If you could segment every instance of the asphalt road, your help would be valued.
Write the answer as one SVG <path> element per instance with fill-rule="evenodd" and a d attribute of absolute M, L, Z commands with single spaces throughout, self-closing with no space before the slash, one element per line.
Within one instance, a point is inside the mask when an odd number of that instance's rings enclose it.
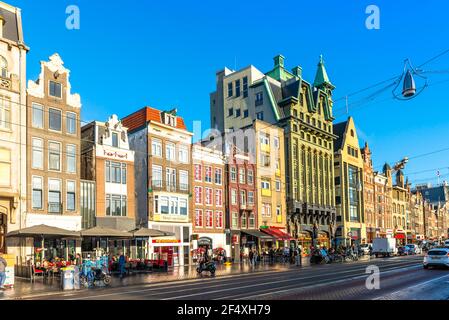
<path fill-rule="evenodd" d="M 410 256 L 406 257 L 381 258 L 355 262 L 325 265 L 316 265 L 299 268 L 292 267 L 285 271 L 273 270 L 212 277 L 206 276 L 191 280 L 184 280 L 161 283 L 142 284 L 123 287 L 77 291 L 68 293 L 63 292 L 26 296 L 21 299 L 35 299 L 58 300 L 62 299 L 85 300 L 217 300 L 251 299 L 255 300 L 296 299 L 356 300 L 363 299 L 423 299 L 427 300 L 442 299 L 449 299 L 449 270 L 443 269 L 423 270 L 422 265 L 422 256 Z M 371 273 L 367 273 L 368 266 L 377 266 L 379 270 L 379 289 L 368 289 L 365 284 Z"/>

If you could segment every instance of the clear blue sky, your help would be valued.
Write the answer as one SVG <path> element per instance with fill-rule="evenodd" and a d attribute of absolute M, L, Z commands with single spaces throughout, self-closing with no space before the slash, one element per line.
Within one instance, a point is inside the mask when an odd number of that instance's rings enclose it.
<path fill-rule="evenodd" d="M 28 80 L 37 78 L 40 60 L 47 59 L 54 51 L 59 53 L 71 71 L 72 90 L 81 95 L 83 105 L 82 118 L 86 120 L 104 120 L 112 112 L 121 117 L 145 105 L 161 108 L 177 107 L 190 129 L 194 120 L 203 120 L 203 127 L 209 126 L 209 93 L 214 90 L 216 71 L 226 66 L 239 68 L 252 64 L 263 71 L 268 71 L 272 66 L 272 57 L 279 53 L 285 55 L 287 68 L 301 64 L 305 79 L 313 81 L 319 54 L 324 55 L 329 76 L 336 86 L 335 99 L 401 73 L 404 59 L 409 58 L 417 65 L 449 47 L 447 40 L 449 3 L 442 0 L 426 4 L 421 1 L 366 1 L 362 0 L 280 1 L 166 1 L 132 0 L 125 1 L 59 0 L 10 0 L 9 3 L 22 7 L 25 40 L 31 49 L 28 55 Z M 378 168 L 386 161 L 392 163 L 406 156 L 410 157 L 448 147 L 449 107 L 447 100 L 449 82 L 437 83 L 449 78 L 448 73 L 429 76 L 430 86 L 417 98 L 407 102 L 389 99 L 388 91 L 373 102 L 349 110 L 355 119 L 361 144 L 368 140 L 373 151 L 374 165 Z M 412 174 L 418 171 L 449 167 L 449 150 L 431 155 L 410 160 L 406 170 L 411 180 L 422 184 L 426 179 L 436 184 L 436 170 L 419 174 Z M 379 6 L 381 15 L 381 30 L 367 30 L 365 26 L 365 7 L 373 3 Z M 66 7 L 72 4 L 78 5 L 81 12 L 81 30 L 69 30 L 65 29 Z M 432 70 L 449 69 L 449 54 L 426 67 Z M 338 121 L 345 120 L 344 105 L 341 101 L 334 106 Z M 449 179 L 449 169 L 441 169 L 442 178 Z M 349 104 L 367 96 L 368 92 L 349 100 Z"/>

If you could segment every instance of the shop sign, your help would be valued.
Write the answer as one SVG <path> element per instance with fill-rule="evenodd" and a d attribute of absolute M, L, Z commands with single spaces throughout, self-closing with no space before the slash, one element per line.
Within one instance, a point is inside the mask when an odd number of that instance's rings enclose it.
<path fill-rule="evenodd" d="M 153 220 L 157 222 L 188 222 L 188 215 L 184 215 L 168 214 L 156 214 L 156 212 L 153 216 Z"/>
<path fill-rule="evenodd" d="M 180 243 L 181 241 L 177 239 L 154 239 L 153 238 L 152 243 Z"/>
<path fill-rule="evenodd" d="M 232 235 L 232 244 L 238 244 L 239 242 L 239 236 L 237 235 Z"/>

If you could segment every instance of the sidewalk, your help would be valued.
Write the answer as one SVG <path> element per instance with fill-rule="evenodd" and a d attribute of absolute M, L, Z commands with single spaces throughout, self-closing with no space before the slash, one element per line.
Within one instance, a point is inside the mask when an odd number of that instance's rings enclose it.
<path fill-rule="evenodd" d="M 197 279 L 200 277 L 196 271 L 196 265 L 192 266 L 169 268 L 168 272 L 157 272 L 134 274 L 129 275 L 121 279 L 114 276 L 110 287 L 118 287 L 134 285 L 175 281 L 193 279 Z M 14 288 L 0 291 L 0 299 L 20 299 L 20 297 L 32 294 L 45 294 L 55 292 L 63 292 L 61 288 L 60 279 L 50 279 L 45 281 L 39 277 L 34 283 L 27 279 L 16 278 Z M 216 277 L 239 274 L 267 271 L 284 271 L 297 267 L 293 264 L 287 264 L 277 263 L 273 265 L 267 264 L 260 264 L 253 266 L 246 262 L 242 263 L 235 263 L 229 266 L 221 265 L 217 265 Z M 310 266 L 309 258 L 303 258 L 303 266 Z M 206 278 L 211 277 L 208 272 L 203 272 L 202 277 Z M 87 289 L 91 291 L 96 289 Z"/>

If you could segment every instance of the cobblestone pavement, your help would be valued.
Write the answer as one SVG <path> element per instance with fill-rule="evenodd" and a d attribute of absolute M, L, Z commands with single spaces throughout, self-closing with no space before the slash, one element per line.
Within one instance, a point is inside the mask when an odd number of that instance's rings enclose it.
<path fill-rule="evenodd" d="M 192 268 L 175 269 L 166 274 L 153 274 L 128 277 L 124 280 L 114 279 L 112 287 L 104 288 L 87 289 L 76 291 L 62 291 L 55 286 L 52 290 L 36 291 L 30 290 L 21 292 L 17 286 L 14 292 L 3 292 L 5 299 L 36 299 L 59 300 L 63 299 L 82 300 L 235 300 L 243 299 L 262 300 L 285 299 L 325 299 L 329 300 L 378 299 L 449 299 L 449 272 L 445 270 L 423 270 L 422 265 L 422 256 L 404 257 L 370 259 L 354 262 L 325 265 L 306 265 L 299 267 L 288 265 L 260 265 L 254 268 L 246 264 L 240 264 L 229 267 L 219 266 L 216 278 L 208 275 L 198 276 Z M 380 269 L 380 290 L 368 290 L 365 285 L 368 267 L 375 265 Z"/>
<path fill-rule="evenodd" d="M 194 279 L 207 279 L 212 277 L 205 271 L 202 276 L 198 276 L 196 270 L 196 266 L 181 267 L 169 268 L 169 272 L 157 271 L 149 273 L 139 273 L 131 274 L 121 279 L 114 275 L 110 288 L 125 287 L 153 283 L 165 283 L 175 281 Z M 56 292 L 61 292 L 61 284 L 59 279 L 55 278 L 50 278 L 45 281 L 41 278 L 36 279 L 35 283 L 25 279 L 16 278 L 14 288 L 0 291 L 0 299 L 9 299 L 14 298 L 19 299 L 27 296 L 40 294 L 45 295 L 50 295 Z M 217 269 L 215 278 L 223 277 L 241 274 L 248 274 L 269 271 L 278 272 L 288 270 L 293 267 L 291 265 L 278 263 L 273 265 L 267 264 L 260 264 L 253 266 L 246 262 L 244 263 L 233 264 L 229 266 L 222 265 L 217 265 Z M 305 268 L 310 267 L 309 259 L 303 258 L 303 265 Z"/>

